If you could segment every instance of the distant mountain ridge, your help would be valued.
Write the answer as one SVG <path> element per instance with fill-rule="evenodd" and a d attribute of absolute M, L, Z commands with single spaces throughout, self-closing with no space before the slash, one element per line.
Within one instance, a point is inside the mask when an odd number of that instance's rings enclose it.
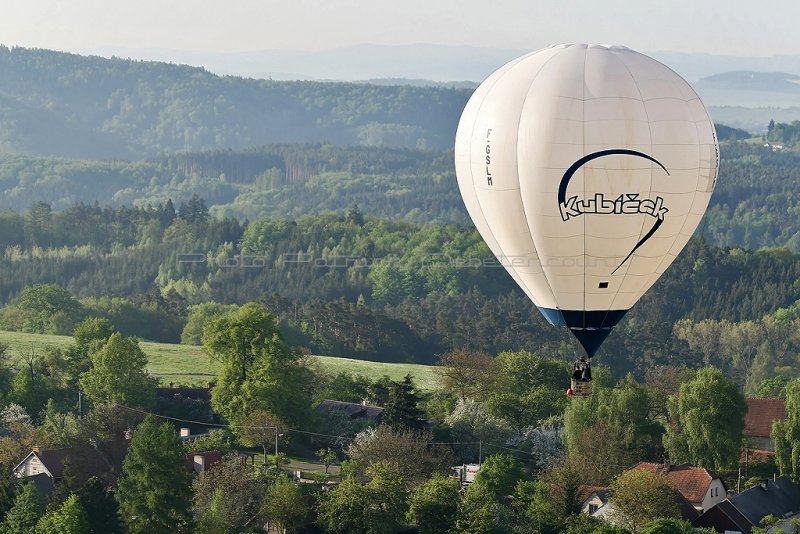
<path fill-rule="evenodd" d="M 221 148 L 241 148 L 279 142 L 328 142 L 340 145 L 363 145 L 437 149 L 451 148 L 457 120 L 472 90 L 447 87 L 383 86 L 351 83 L 270 81 L 215 75 L 202 68 L 183 65 L 84 56 L 46 50 L 0 47 L 0 151 L 88 158 L 122 158 L 137 159 L 164 153 Z"/>
<path fill-rule="evenodd" d="M 715 75 L 701 79 L 696 85 L 698 90 L 709 89 L 722 89 L 742 91 L 758 91 L 800 94 L 800 76 L 783 72 L 734 71 Z"/>
<path fill-rule="evenodd" d="M 274 143 L 329 143 L 337 145 L 379 146 L 433 150 L 451 149 L 460 113 L 476 85 L 459 75 L 460 82 L 438 82 L 421 79 L 371 78 L 371 83 L 268 80 L 216 75 L 201 67 L 147 61 L 89 56 L 38 49 L 0 47 L 0 152 L 91 159 L 138 159 L 180 152 L 220 149 L 238 149 Z M 769 120 L 792 121 L 800 101 L 792 75 L 753 73 L 758 90 L 738 91 L 735 72 L 704 79 L 697 86 L 715 121 L 757 132 L 765 130 Z M 456 67 L 462 48 L 419 46 L 420 64 L 432 67 L 450 62 Z M 491 70 L 522 50 L 475 50 L 473 64 Z M 410 48 L 383 47 L 400 59 Z M 779 91 L 769 92 L 770 76 L 778 76 Z M 438 50 L 438 58 L 425 54 Z M 365 64 L 376 60 L 365 55 Z"/>
<path fill-rule="evenodd" d="M 108 47 L 79 50 L 82 53 L 189 64 L 203 67 L 217 74 L 262 78 L 311 80 L 354 81 L 388 78 L 421 79 L 442 82 L 462 80 L 479 82 L 505 63 L 521 55 L 545 47 L 540 43 L 532 42 L 530 48 L 497 48 L 466 46 L 449 46 L 426 43 L 393 46 L 366 44 L 317 51 L 277 50 L 225 53 L 160 49 L 148 49 Z M 662 62 L 691 82 L 720 73 L 744 70 L 762 72 L 800 72 L 800 55 L 765 55 L 761 57 L 748 57 L 662 51 L 638 50 Z"/>

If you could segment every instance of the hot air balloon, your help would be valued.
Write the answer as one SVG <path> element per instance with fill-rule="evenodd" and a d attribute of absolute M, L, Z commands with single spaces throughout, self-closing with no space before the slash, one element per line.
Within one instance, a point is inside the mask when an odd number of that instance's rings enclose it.
<path fill-rule="evenodd" d="M 687 82 L 669 68 L 647 56 L 622 46 L 561 44 L 514 59 L 488 77 L 476 90 L 462 112 L 455 139 L 455 164 L 460 191 L 473 222 L 494 255 L 551 324 L 569 328 L 591 359 L 614 327 L 677 257 L 700 223 L 716 183 L 719 161 L 719 150 L 713 123 L 700 99 Z"/>

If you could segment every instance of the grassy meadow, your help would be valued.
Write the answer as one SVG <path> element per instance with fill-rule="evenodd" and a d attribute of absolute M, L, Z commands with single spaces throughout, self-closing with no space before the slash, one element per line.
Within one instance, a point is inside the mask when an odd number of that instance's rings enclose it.
<path fill-rule="evenodd" d="M 217 364 L 209 359 L 203 352 L 200 346 L 158 343 L 144 341 L 139 344 L 148 357 L 148 370 L 164 384 L 172 382 L 178 385 L 205 385 L 213 378 L 217 370 Z M 411 374 L 418 388 L 425 390 L 435 389 L 438 379 L 432 366 L 413 364 L 376 362 L 329 356 L 311 356 L 315 365 L 319 366 L 322 370 L 333 374 L 342 371 L 363 375 L 373 379 L 386 375 L 395 380 L 401 379 L 407 374 Z M 72 338 L 67 336 L 46 335 L 4 331 L 0 331 L 0 342 L 9 345 L 12 362 L 18 361 L 27 353 L 41 350 L 48 346 L 64 348 L 73 342 Z"/>

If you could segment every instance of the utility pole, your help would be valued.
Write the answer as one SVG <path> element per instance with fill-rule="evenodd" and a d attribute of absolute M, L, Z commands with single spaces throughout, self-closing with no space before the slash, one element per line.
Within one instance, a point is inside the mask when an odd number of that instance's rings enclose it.
<path fill-rule="evenodd" d="M 479 468 L 482 464 L 482 440 L 479 440 Z"/>

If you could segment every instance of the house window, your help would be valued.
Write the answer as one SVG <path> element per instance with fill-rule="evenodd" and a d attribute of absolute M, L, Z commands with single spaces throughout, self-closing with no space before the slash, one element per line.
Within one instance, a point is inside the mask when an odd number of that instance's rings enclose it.
<path fill-rule="evenodd" d="M 598 509 L 598 506 L 595 504 L 589 504 L 588 508 L 588 512 L 590 515 L 595 513 Z"/>

